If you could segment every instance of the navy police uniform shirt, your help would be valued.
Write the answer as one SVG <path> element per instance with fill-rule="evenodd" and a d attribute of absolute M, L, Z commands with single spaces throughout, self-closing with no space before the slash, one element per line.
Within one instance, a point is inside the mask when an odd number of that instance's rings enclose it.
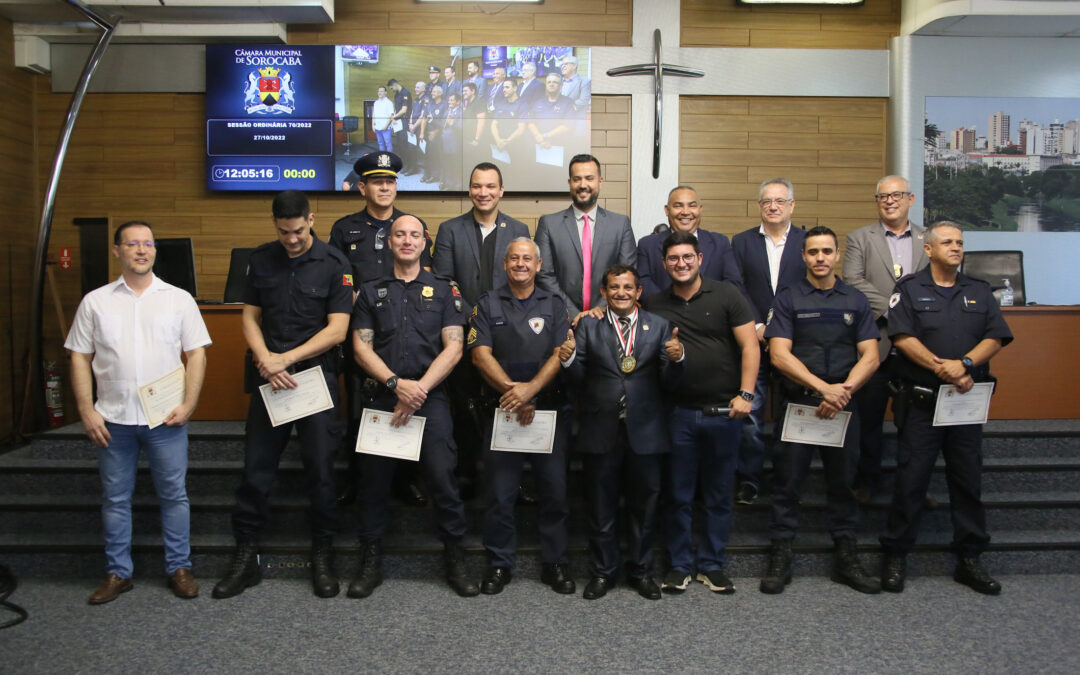
<path fill-rule="evenodd" d="M 467 343 L 469 349 L 479 346 L 491 347 L 494 357 L 509 377 L 516 382 L 529 382 L 566 338 L 570 327 L 565 302 L 562 298 L 538 287 L 524 301 L 515 297 L 507 285 L 499 289 L 487 292 L 480 297 L 471 322 Z"/>
<path fill-rule="evenodd" d="M 397 376 L 407 379 L 417 379 L 425 373 L 432 362 L 443 349 L 441 333 L 444 327 L 462 327 L 467 322 L 467 314 L 459 291 L 449 279 L 422 269 L 415 280 L 408 282 L 389 276 L 366 282 L 361 286 L 352 313 L 351 330 L 374 329 L 374 351 Z"/>
<path fill-rule="evenodd" d="M 395 207 L 389 219 L 385 220 L 375 219 L 366 209 L 342 218 L 334 223 L 328 242 L 330 246 L 344 253 L 352 267 L 352 273 L 358 287 L 363 283 L 386 276 L 393 276 L 393 257 L 389 247 L 390 228 L 395 219 L 406 214 Z M 427 242 L 421 254 L 420 265 L 424 267 L 432 267 L 431 240 L 425 221 L 419 219 L 424 229 L 424 235 Z"/>
<path fill-rule="evenodd" d="M 804 277 L 798 283 L 785 287 L 775 297 L 768 319 L 765 338 L 784 338 L 792 340 L 792 353 L 812 374 L 832 384 L 844 381 L 858 360 L 857 343 L 867 340 L 876 340 L 880 337 L 869 302 L 863 293 L 837 278 L 832 289 L 817 289 Z"/>
<path fill-rule="evenodd" d="M 987 283 L 958 273 L 954 287 L 941 287 L 935 284 L 928 265 L 923 270 L 900 279 L 889 301 L 888 334 L 893 339 L 900 335 L 909 335 L 918 339 L 933 354 L 944 359 L 960 359 L 984 339 L 993 338 L 1000 339 L 1005 346 L 1014 338 Z M 900 360 L 900 374 L 905 379 L 924 386 L 935 388 L 942 383 L 931 371 L 917 365 L 905 357 Z M 971 374 L 977 382 L 989 375 L 988 364 L 982 364 Z"/>
<path fill-rule="evenodd" d="M 261 245 L 252 252 L 249 262 L 243 303 L 261 308 L 261 328 L 267 348 L 276 353 L 282 353 L 303 344 L 326 326 L 328 314 L 349 314 L 352 308 L 353 277 L 348 262 L 340 252 L 319 240 L 313 235 L 312 247 L 303 255 L 290 259 L 284 247 L 277 240 Z"/>

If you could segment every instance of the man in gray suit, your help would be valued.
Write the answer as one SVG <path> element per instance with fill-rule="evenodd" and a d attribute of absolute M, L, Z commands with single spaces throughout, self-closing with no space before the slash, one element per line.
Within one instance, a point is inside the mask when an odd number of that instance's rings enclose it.
<path fill-rule="evenodd" d="M 578 110 L 584 111 L 591 102 L 591 80 L 578 74 L 579 63 L 577 57 L 569 56 L 561 60 L 560 67 L 562 75 L 562 86 L 561 93 L 573 100 Z"/>
<path fill-rule="evenodd" d="M 637 249 L 629 218 L 598 207 L 597 202 L 603 180 L 599 160 L 588 154 L 579 154 L 570 159 L 568 183 L 573 204 L 561 212 L 540 216 L 535 237 L 544 264 L 537 279 L 539 285 L 563 298 L 576 326 L 581 315 L 596 307 L 605 305 L 601 293 L 601 278 L 604 270 L 616 263 L 634 267 L 637 257 Z M 591 255 L 583 258 L 582 251 L 591 251 Z"/>
<path fill-rule="evenodd" d="M 854 397 L 861 422 L 860 443 L 860 457 L 855 486 L 857 499 L 864 504 L 869 502 L 880 478 L 882 427 L 890 395 L 887 382 L 893 378 L 897 360 L 886 330 L 890 297 L 899 278 L 923 269 L 928 263 L 923 244 L 925 228 L 911 223 L 908 217 L 914 198 L 909 182 L 901 176 L 889 175 L 878 181 L 874 195 L 880 220 L 847 234 L 843 271 L 844 281 L 860 291 L 869 299 L 880 333 L 879 348 L 880 366 L 868 382 Z"/>

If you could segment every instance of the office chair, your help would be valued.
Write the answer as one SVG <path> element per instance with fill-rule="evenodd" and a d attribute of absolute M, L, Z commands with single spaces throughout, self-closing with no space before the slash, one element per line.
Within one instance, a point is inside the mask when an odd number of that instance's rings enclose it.
<path fill-rule="evenodd" d="M 355 116 L 346 116 L 342 118 L 342 129 L 346 136 L 346 142 L 343 144 L 345 148 L 344 156 L 350 156 L 351 138 L 351 133 L 357 131 L 359 128 L 359 117 Z"/>
<path fill-rule="evenodd" d="M 1014 306 L 1024 306 L 1026 302 L 1023 263 L 1023 252 L 1017 250 L 1003 251 L 965 251 L 961 271 L 968 276 L 985 281 L 992 287 L 994 296 L 1000 303 L 1001 292 L 1004 287 L 1004 279 L 1008 279 L 1014 293 Z"/>
<path fill-rule="evenodd" d="M 225 303 L 242 303 L 245 289 L 248 264 L 251 253 L 256 249 L 253 248 L 234 248 L 231 252 L 230 263 L 223 301 Z"/>

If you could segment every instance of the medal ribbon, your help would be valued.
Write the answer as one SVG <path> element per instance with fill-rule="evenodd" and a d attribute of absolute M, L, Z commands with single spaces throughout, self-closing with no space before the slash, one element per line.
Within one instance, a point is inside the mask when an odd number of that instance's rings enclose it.
<path fill-rule="evenodd" d="M 622 356 L 628 356 L 632 355 L 633 350 L 636 338 L 636 332 L 634 329 L 634 320 L 637 315 L 637 308 L 634 313 L 628 317 L 631 321 L 630 329 L 628 338 L 624 339 L 618 320 L 612 311 L 609 315 L 609 319 L 615 328 Z"/>

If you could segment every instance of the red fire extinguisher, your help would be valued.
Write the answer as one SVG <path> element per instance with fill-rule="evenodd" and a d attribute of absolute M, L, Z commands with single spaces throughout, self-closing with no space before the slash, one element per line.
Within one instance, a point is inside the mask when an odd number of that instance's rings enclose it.
<path fill-rule="evenodd" d="M 45 393 L 49 427 L 56 428 L 65 425 L 65 415 L 63 405 L 63 391 L 60 376 L 56 369 L 56 362 L 46 360 L 44 370 Z"/>

